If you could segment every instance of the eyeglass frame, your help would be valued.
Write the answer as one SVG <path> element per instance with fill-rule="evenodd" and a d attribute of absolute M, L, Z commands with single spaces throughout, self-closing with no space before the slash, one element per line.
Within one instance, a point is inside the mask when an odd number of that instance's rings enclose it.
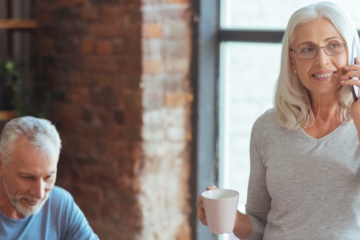
<path fill-rule="evenodd" d="M 344 51 L 338 53 L 333 55 L 330 55 L 326 50 L 328 49 L 326 48 L 330 43 L 325 46 L 323 47 L 318 47 L 316 48 L 316 52 L 314 56 L 310 57 L 300 57 L 298 53 L 298 49 L 299 49 L 301 45 L 298 47 L 297 51 L 293 50 L 293 48 L 290 48 L 290 51 L 295 52 L 298 57 L 301 58 L 306 59 L 310 59 L 315 57 L 319 51 L 317 51 L 321 48 L 323 49 L 325 53 L 329 56 L 335 56 L 344 52 L 345 52 L 345 47 L 348 46 L 347 43 L 341 43 L 340 46 L 341 44 L 344 48 Z"/>

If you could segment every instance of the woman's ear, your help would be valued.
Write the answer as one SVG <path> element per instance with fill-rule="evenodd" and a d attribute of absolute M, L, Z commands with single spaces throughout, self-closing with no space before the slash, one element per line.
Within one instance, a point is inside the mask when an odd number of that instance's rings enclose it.
<path fill-rule="evenodd" d="M 289 53 L 289 56 L 291 68 L 295 73 L 297 70 L 296 63 L 294 58 L 291 53 Z"/>

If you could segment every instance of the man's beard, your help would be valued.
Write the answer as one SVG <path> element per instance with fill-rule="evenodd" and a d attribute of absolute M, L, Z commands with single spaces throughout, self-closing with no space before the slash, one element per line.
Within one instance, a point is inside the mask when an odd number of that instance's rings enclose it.
<path fill-rule="evenodd" d="M 43 199 L 35 206 L 31 206 L 25 207 L 21 205 L 20 201 L 23 197 L 24 198 L 30 201 L 34 201 L 39 200 L 35 198 L 30 196 L 21 195 L 16 197 L 11 194 L 3 178 L 3 182 L 4 188 L 8 196 L 8 197 L 13 205 L 17 210 L 18 211 L 26 217 L 29 215 L 31 215 L 35 214 L 39 212 L 49 196 L 49 192 L 45 192 L 45 195 Z"/>

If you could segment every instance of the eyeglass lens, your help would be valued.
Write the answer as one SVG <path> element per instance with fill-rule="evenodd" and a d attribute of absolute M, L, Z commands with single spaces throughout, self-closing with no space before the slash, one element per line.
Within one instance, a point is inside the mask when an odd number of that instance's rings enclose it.
<path fill-rule="evenodd" d="M 330 55 L 331 56 L 339 54 L 343 52 L 344 52 L 345 48 L 344 44 L 336 42 L 331 42 L 324 47 L 317 47 L 313 45 L 306 44 L 302 45 L 300 45 L 297 51 L 296 50 L 298 57 L 303 58 L 310 58 L 314 57 L 317 53 L 319 49 L 319 48 L 323 48 L 326 54 Z"/>

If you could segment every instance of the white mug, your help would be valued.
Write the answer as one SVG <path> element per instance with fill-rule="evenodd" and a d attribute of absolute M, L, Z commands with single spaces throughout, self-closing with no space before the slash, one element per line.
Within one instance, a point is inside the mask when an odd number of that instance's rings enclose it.
<path fill-rule="evenodd" d="M 203 202 L 207 221 L 209 229 L 212 233 L 216 234 L 220 234 L 233 232 L 236 216 L 239 197 L 239 193 L 237 191 L 228 189 L 215 189 L 213 190 L 208 190 L 202 193 Z"/>

